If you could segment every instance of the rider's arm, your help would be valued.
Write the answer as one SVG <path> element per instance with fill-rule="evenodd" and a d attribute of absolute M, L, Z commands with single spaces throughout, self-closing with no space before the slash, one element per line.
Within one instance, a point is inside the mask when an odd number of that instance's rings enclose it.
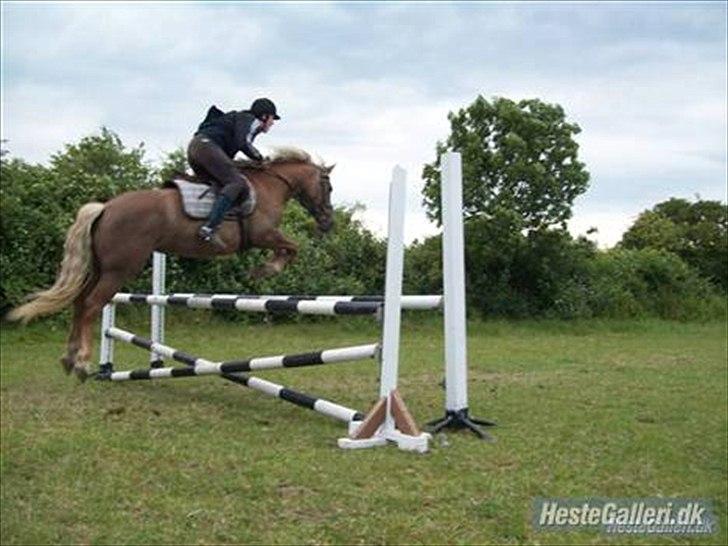
<path fill-rule="evenodd" d="M 235 136 L 238 147 L 245 155 L 254 160 L 259 161 L 263 161 L 263 156 L 253 145 L 253 140 L 257 134 L 262 122 L 253 116 L 247 115 L 241 113 L 236 116 L 235 125 Z"/>

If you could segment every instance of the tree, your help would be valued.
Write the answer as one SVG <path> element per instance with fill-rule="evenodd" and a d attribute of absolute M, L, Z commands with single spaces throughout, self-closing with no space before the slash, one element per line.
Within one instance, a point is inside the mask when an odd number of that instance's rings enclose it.
<path fill-rule="evenodd" d="M 584 164 L 578 161 L 578 146 L 573 137 L 581 131 L 578 125 L 567 122 L 562 107 L 534 99 L 515 102 L 505 98 L 495 98 L 491 103 L 480 95 L 470 106 L 448 115 L 452 132 L 445 142 L 437 142 L 437 159 L 423 168 L 424 188 L 424 204 L 431 219 L 441 222 L 440 199 L 440 156 L 447 150 L 458 150 L 463 156 L 463 202 L 466 219 L 472 217 L 492 218 L 500 210 L 516 212 L 523 220 L 523 228 L 529 231 L 557 225 L 563 228 L 570 217 L 573 200 L 587 189 L 589 177 Z"/>
<path fill-rule="evenodd" d="M 684 199 L 672 198 L 641 213 L 633 225 L 625 232 L 620 243 L 621 248 L 640 249 L 649 248 L 668 251 L 678 255 L 687 263 L 697 269 L 703 276 L 728 291 L 728 206 L 717 201 L 696 200 L 693 204 Z"/>
<path fill-rule="evenodd" d="M 144 158 L 145 152 L 143 142 L 133 148 L 127 148 L 113 131 L 102 126 L 100 134 L 85 136 L 78 143 L 65 145 L 63 152 L 56 153 L 51 156 L 49 171 L 52 177 L 48 182 L 49 197 L 54 199 L 72 216 L 82 204 L 91 201 L 99 201 L 104 202 L 123 192 L 155 186 L 154 168 Z"/>

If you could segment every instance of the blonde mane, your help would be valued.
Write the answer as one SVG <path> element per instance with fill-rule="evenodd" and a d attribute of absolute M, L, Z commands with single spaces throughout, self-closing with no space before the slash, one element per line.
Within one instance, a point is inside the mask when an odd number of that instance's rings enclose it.
<path fill-rule="evenodd" d="M 325 162 L 320 158 L 314 159 L 309 153 L 299 148 L 291 146 L 282 146 L 278 147 L 273 147 L 271 155 L 268 158 L 270 164 L 275 164 L 293 162 L 309 163 L 321 169 L 325 168 Z M 263 167 L 259 163 L 247 160 L 236 160 L 236 163 L 242 167 L 251 168 L 259 168 Z"/>

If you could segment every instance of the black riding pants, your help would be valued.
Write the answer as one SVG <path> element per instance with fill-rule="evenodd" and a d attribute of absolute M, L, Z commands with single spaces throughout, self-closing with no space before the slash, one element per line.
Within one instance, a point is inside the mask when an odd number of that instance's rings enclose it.
<path fill-rule="evenodd" d="M 231 203 L 235 203 L 239 198 L 243 201 L 247 200 L 250 194 L 249 183 L 246 178 L 238 169 L 231 158 L 213 141 L 201 135 L 195 135 L 188 146 L 187 155 L 188 161 L 197 176 L 209 179 L 217 193 L 224 195 L 230 199 Z"/>

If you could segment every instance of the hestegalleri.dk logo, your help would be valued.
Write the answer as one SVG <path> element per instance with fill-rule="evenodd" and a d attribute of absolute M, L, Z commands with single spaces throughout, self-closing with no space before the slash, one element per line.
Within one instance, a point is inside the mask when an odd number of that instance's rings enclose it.
<path fill-rule="evenodd" d="M 537 497 L 533 503 L 533 528 L 538 531 L 577 531 L 594 530 L 608 534 L 694 535 L 717 533 L 718 527 L 711 501 L 704 499 L 667 498 L 547 498 Z"/>

